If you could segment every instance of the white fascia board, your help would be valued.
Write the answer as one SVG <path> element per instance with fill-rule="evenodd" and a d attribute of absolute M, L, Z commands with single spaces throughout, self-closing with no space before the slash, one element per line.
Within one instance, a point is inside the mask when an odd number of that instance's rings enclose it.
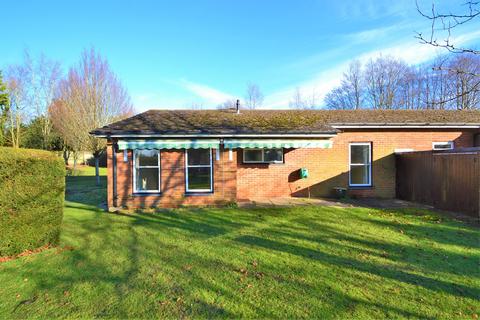
<path fill-rule="evenodd" d="M 329 138 L 334 137 L 338 134 L 265 134 L 261 135 L 257 134 L 206 134 L 174 135 L 152 134 L 114 134 L 110 135 L 94 135 L 95 137 L 104 138 L 227 138 L 232 137 L 239 138 L 237 137 L 256 138 Z"/>
<path fill-rule="evenodd" d="M 429 129 L 427 128 L 436 129 L 475 129 L 480 128 L 480 125 L 474 124 L 469 125 L 332 125 L 333 128 L 338 129 Z"/>

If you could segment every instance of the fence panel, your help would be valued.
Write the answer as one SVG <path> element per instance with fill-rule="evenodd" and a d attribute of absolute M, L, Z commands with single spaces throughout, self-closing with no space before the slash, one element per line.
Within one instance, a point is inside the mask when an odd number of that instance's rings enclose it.
<path fill-rule="evenodd" d="M 397 186 L 396 190 L 397 194 L 397 198 L 431 205 L 437 208 L 452 211 L 464 213 L 474 217 L 478 217 L 480 213 L 480 152 L 456 152 L 436 153 L 429 151 L 424 152 L 416 152 L 397 154 L 396 159 L 397 176 L 396 179 Z"/>

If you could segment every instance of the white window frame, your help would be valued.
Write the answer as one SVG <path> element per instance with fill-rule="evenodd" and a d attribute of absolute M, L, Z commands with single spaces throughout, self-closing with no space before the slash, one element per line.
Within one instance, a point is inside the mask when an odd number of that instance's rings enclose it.
<path fill-rule="evenodd" d="M 243 152 L 243 163 L 250 164 L 283 164 L 284 162 L 284 152 L 283 148 L 244 148 L 242 154 Z M 282 152 L 282 159 L 279 161 L 265 161 L 265 150 L 268 149 L 280 149 Z M 245 159 L 245 151 L 252 151 L 253 149 L 253 151 L 258 150 L 262 151 L 262 160 L 260 161 L 249 161 Z"/>
<path fill-rule="evenodd" d="M 213 191 L 213 167 L 212 152 L 212 148 L 208 149 L 209 153 L 209 165 L 189 165 L 188 162 L 188 150 L 190 149 L 185 149 L 185 172 L 186 192 L 189 193 L 212 193 Z M 193 168 L 196 167 L 206 167 L 210 168 L 210 189 L 189 189 L 188 174 L 188 170 L 189 168 Z"/>
<path fill-rule="evenodd" d="M 137 153 L 138 151 L 149 150 L 147 149 L 134 149 L 133 152 L 133 189 L 135 194 L 139 194 L 146 193 L 144 194 L 153 193 L 160 193 L 161 191 L 161 152 L 158 148 L 154 150 L 158 151 L 158 166 L 136 166 L 137 162 Z M 145 168 L 158 168 L 158 189 L 156 190 L 137 190 L 137 167 L 138 169 Z"/>
<path fill-rule="evenodd" d="M 432 142 L 432 149 L 435 150 L 450 150 L 454 149 L 454 142 L 452 141 L 446 141 L 442 142 Z M 443 148 L 439 148 L 435 147 L 438 145 L 448 145 L 451 147 L 447 149 Z"/>
<path fill-rule="evenodd" d="M 353 143 L 349 143 L 349 186 L 354 187 L 371 187 L 372 185 L 372 143 L 370 142 L 357 142 Z M 352 184 L 351 179 L 352 166 L 365 166 L 365 163 L 352 163 L 351 160 L 351 152 L 352 146 L 367 146 L 369 147 L 368 158 L 368 165 L 369 173 L 368 177 L 369 183 L 365 184 Z"/>

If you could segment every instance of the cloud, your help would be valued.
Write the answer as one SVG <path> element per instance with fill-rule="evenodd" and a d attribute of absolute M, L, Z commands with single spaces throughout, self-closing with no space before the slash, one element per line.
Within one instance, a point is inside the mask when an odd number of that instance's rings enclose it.
<path fill-rule="evenodd" d="M 132 99 L 135 108 L 137 112 L 142 112 L 151 109 L 182 109 L 186 108 L 185 99 L 181 98 L 177 98 L 163 94 L 159 92 L 143 93 L 133 96 Z"/>
<path fill-rule="evenodd" d="M 202 103 L 203 102 L 207 104 L 217 105 L 222 103 L 229 99 L 233 99 L 234 97 L 233 95 L 223 92 L 219 90 L 206 85 L 197 83 L 190 81 L 182 79 L 179 83 L 183 88 L 189 91 L 202 99 Z"/>
<path fill-rule="evenodd" d="M 289 86 L 279 90 L 265 97 L 264 108 L 288 108 L 296 89 L 300 88 L 302 94 L 306 99 L 314 92 L 318 103 L 322 106 L 325 95 L 334 88 L 340 84 L 343 73 L 347 68 L 352 59 L 348 59 L 320 72 L 309 79 Z M 367 52 L 355 57 L 363 64 L 367 63 L 370 59 L 375 59 L 381 55 L 386 56 L 390 56 L 404 60 L 409 64 L 419 64 L 427 62 L 440 55 L 445 54 L 445 50 L 443 49 L 419 43 L 418 40 L 412 39 Z M 480 30 L 468 33 L 465 33 L 459 36 L 450 40 L 457 45 L 464 45 L 480 37 Z M 373 31 L 371 33 L 362 37 L 369 37 L 374 34 L 383 31 L 379 30 Z"/>

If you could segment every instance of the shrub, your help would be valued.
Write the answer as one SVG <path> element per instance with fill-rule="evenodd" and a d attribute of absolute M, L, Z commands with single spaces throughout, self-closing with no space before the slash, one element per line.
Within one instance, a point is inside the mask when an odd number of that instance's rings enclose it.
<path fill-rule="evenodd" d="M 61 222 L 63 217 L 63 207 L 65 187 L 65 169 L 63 161 L 53 153 L 41 150 L 19 149 L 0 147 L 0 256 L 14 255 L 26 250 L 33 249 L 48 244 L 57 244 L 59 239 Z"/>

